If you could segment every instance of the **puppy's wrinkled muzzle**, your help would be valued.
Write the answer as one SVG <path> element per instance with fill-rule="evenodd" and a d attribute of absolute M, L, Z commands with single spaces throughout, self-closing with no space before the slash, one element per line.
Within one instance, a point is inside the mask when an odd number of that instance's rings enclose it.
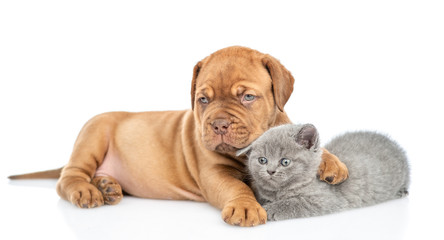
<path fill-rule="evenodd" d="M 211 127 L 213 130 L 215 134 L 219 135 L 223 135 L 227 134 L 230 130 L 230 128 L 231 122 L 225 119 L 216 119 L 211 123 Z"/>

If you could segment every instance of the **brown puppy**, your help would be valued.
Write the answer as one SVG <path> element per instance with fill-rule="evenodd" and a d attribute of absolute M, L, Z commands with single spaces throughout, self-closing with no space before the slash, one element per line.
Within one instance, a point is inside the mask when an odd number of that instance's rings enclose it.
<path fill-rule="evenodd" d="M 107 113 L 95 117 L 86 124 L 78 136 L 70 161 L 63 169 L 57 185 L 57 192 L 63 198 L 80 207 L 86 208 L 118 203 L 122 197 L 122 190 L 134 196 L 161 199 L 183 199 L 208 202 L 222 210 L 222 218 L 229 224 L 244 226 L 252 226 L 265 223 L 267 218 L 265 210 L 258 204 L 251 189 L 243 181 L 244 175 L 244 159 L 235 157 L 236 150 L 245 147 L 271 127 L 290 122 L 283 109 L 293 90 L 294 78 L 274 57 L 243 47 L 230 47 L 216 52 L 198 63 L 194 69 L 191 91 L 193 109 L 182 111 L 131 113 L 121 112 Z M 325 151 L 324 159 L 319 170 L 320 178 L 334 184 L 344 181 L 348 175 L 347 168 L 333 155 Z"/>

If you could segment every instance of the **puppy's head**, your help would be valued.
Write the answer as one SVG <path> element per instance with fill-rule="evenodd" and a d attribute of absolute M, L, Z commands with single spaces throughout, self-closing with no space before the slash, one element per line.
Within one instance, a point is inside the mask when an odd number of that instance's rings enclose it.
<path fill-rule="evenodd" d="M 198 133 L 202 138 L 204 146 L 209 150 L 224 153 L 233 153 L 237 150 L 245 147 L 271 127 L 289 121 L 282 109 L 288 100 L 293 90 L 294 79 L 288 70 L 283 67 L 278 60 L 270 56 L 245 47 L 230 47 L 218 51 L 199 62 L 194 69 L 191 92 L 194 115 L 196 120 Z"/>

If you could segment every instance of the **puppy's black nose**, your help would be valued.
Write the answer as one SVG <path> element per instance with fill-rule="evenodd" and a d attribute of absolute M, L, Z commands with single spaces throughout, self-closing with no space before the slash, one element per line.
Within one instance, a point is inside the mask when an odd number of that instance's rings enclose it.
<path fill-rule="evenodd" d="M 228 131 L 228 129 L 231 123 L 225 119 L 215 119 L 212 124 L 212 128 L 215 133 L 219 135 L 225 135 Z"/>
<path fill-rule="evenodd" d="M 268 175 L 274 175 L 276 171 L 272 170 L 268 170 L 266 171 L 270 174 Z"/>

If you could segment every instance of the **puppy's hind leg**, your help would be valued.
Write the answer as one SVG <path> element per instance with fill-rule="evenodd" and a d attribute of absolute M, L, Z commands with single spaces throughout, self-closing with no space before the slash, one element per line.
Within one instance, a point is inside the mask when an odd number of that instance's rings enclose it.
<path fill-rule="evenodd" d="M 92 181 L 92 184 L 98 188 L 102 194 L 103 198 L 105 204 L 110 205 L 114 205 L 118 204 L 121 200 L 123 196 L 122 188 L 121 187 L 118 182 L 114 178 L 107 176 L 95 176 Z"/>
<path fill-rule="evenodd" d="M 101 165 L 106 154 L 118 120 L 124 114 L 114 113 L 107 113 L 95 117 L 86 123 L 79 135 L 74 146 L 73 152 L 69 161 L 62 171 L 61 175 L 57 184 L 57 192 L 63 199 L 67 200 L 81 208 L 89 208 L 101 206 L 107 201 L 100 190 L 96 186 L 91 183 L 97 168 Z"/>

